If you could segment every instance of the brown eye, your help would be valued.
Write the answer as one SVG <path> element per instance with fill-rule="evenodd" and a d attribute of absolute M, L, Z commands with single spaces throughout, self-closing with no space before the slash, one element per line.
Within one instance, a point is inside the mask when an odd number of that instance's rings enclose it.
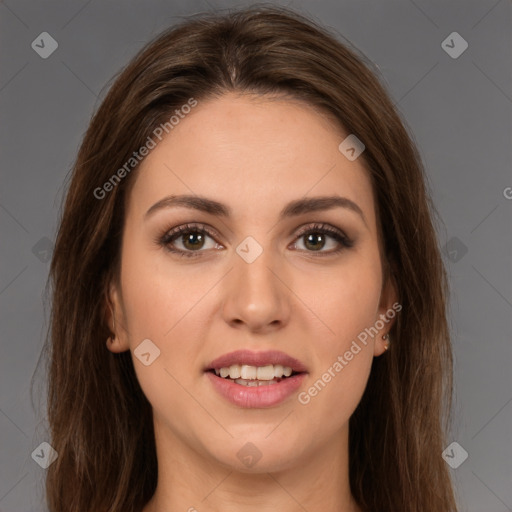
<path fill-rule="evenodd" d="M 205 226 L 185 225 L 173 229 L 165 233 L 159 240 L 159 244 L 165 247 L 169 251 L 186 257 L 199 255 L 203 249 L 219 248 L 220 246 L 215 241 L 212 234 Z M 207 247 L 208 238 L 212 240 L 209 247 Z"/>
<path fill-rule="evenodd" d="M 205 240 L 205 234 L 198 232 L 189 232 L 188 234 L 184 234 L 180 235 L 183 246 L 187 249 L 191 250 L 200 249 L 204 246 Z"/>
<path fill-rule="evenodd" d="M 304 244 L 306 248 L 314 250 L 314 251 L 322 249 L 325 245 L 326 241 L 326 236 L 322 233 L 311 233 L 303 236 L 305 242 Z"/>
<path fill-rule="evenodd" d="M 346 248 L 349 248 L 353 246 L 353 242 L 339 230 L 322 224 L 306 228 L 300 233 L 297 240 L 304 240 L 303 244 L 307 252 L 316 252 L 323 255 L 335 254 Z M 323 250 L 326 246 L 332 250 Z M 294 244 L 297 245 L 298 241 Z"/>

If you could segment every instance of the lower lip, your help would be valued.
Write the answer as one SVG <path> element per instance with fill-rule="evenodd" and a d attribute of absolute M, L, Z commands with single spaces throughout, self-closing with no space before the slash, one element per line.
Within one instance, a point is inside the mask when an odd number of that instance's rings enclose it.
<path fill-rule="evenodd" d="M 245 408 L 263 408 L 275 406 L 290 397 L 301 385 L 307 373 L 302 373 L 286 378 L 275 384 L 259 386 L 246 386 L 238 384 L 228 379 L 217 376 L 214 372 L 205 372 L 217 392 L 233 404 Z"/>

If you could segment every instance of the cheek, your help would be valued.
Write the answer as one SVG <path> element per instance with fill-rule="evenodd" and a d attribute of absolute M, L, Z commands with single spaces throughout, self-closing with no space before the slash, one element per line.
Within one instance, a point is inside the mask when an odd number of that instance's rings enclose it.
<path fill-rule="evenodd" d="M 309 280 L 303 281 L 302 295 L 307 298 L 307 303 L 322 322 L 319 326 L 319 330 L 316 342 L 323 355 L 331 355 L 348 349 L 351 342 L 363 331 L 374 324 L 377 318 L 382 284 L 382 278 L 379 258 L 375 248 L 374 252 L 367 250 L 352 254 L 347 260 L 337 267 L 323 273 L 317 273 Z"/>
<path fill-rule="evenodd" d="M 344 363 L 340 362 L 336 356 L 322 372 L 311 377 L 306 388 L 298 397 L 298 408 L 301 426 L 304 432 L 317 432 L 321 430 L 324 438 L 334 435 L 344 426 L 348 425 L 350 419 L 359 404 L 367 383 L 373 358 L 371 347 L 361 347 L 361 351 L 352 358 L 351 362 L 344 359 Z"/>
<path fill-rule="evenodd" d="M 155 255 L 138 247 L 143 247 L 142 242 L 126 249 L 122 267 L 121 282 L 123 293 L 124 316 L 129 344 L 138 380 L 151 403 L 157 402 L 163 390 L 175 390 L 176 394 L 169 395 L 167 399 L 172 401 L 174 396 L 184 394 L 179 384 L 187 383 L 193 377 L 190 368 L 197 368 L 197 355 L 201 348 L 201 323 L 197 321 L 198 316 L 205 314 L 202 300 L 213 284 L 213 276 L 209 279 L 192 270 L 187 272 L 177 266 L 169 264 L 163 254 Z M 155 353 L 159 354 L 150 365 L 146 366 L 137 358 L 137 349 L 146 338 L 156 346 Z"/>
<path fill-rule="evenodd" d="M 201 339 L 192 332 L 196 326 L 190 319 L 196 310 L 192 308 L 208 288 L 204 286 L 191 286 L 184 274 L 170 273 L 169 269 L 155 261 L 148 254 L 135 251 L 128 252 L 122 273 L 123 298 L 128 340 L 137 379 L 155 414 L 165 422 L 169 421 L 169 410 L 187 411 L 190 406 L 190 397 L 185 391 L 191 378 L 190 370 L 196 362 L 194 339 Z M 154 358 L 150 354 L 150 364 L 146 365 L 138 358 L 140 342 L 147 339 L 154 345 L 149 345 L 149 351 L 159 355 Z"/>
<path fill-rule="evenodd" d="M 373 352 L 374 340 L 365 330 L 373 326 L 377 318 L 381 287 L 380 261 L 375 254 L 368 253 L 368 257 L 353 258 L 350 263 L 320 278 L 316 276 L 317 289 L 322 292 L 316 295 L 315 311 L 322 321 L 314 338 L 315 372 L 308 380 L 306 392 L 298 402 L 307 407 L 311 407 L 310 414 L 305 416 L 305 421 L 316 422 L 318 418 L 322 418 L 334 428 L 347 421 L 357 406 L 366 386 L 374 356 Z"/>
<path fill-rule="evenodd" d="M 198 277 L 198 273 L 181 268 L 175 263 L 171 263 L 164 251 L 158 248 L 145 248 L 142 242 L 126 248 L 122 271 L 122 286 L 126 320 L 129 327 L 130 346 L 140 338 L 153 338 L 166 345 L 170 344 L 175 337 L 175 332 L 179 330 L 183 321 L 186 323 L 188 314 L 193 313 L 194 306 L 198 303 L 208 290 L 211 285 L 205 275 Z M 136 245 L 142 248 L 132 247 Z"/>
<path fill-rule="evenodd" d="M 334 333 L 329 331 L 323 336 L 319 336 L 314 340 L 316 361 L 314 373 L 310 375 L 304 393 L 298 397 L 298 402 L 306 408 L 302 420 L 312 428 L 317 428 L 320 421 L 323 429 L 333 433 L 342 425 L 347 423 L 360 401 L 367 384 L 374 356 L 374 340 L 364 331 L 373 325 L 380 294 L 378 288 L 366 287 L 364 295 L 347 290 L 333 294 L 331 301 L 326 300 L 326 306 L 321 310 L 322 318 Z"/>

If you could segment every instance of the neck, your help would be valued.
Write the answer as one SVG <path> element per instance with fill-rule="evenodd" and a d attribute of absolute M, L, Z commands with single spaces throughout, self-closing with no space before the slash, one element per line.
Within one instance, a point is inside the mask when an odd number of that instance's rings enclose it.
<path fill-rule="evenodd" d="M 198 445 L 179 438 L 155 418 L 155 436 L 158 458 L 158 479 L 156 491 L 149 503 L 144 507 L 143 512 L 161 512 L 167 510 L 194 512 L 248 512 L 256 509 L 260 512 L 296 512 L 300 510 L 330 512 L 361 512 L 350 492 L 348 469 L 348 425 L 327 440 L 311 440 L 312 449 L 306 451 L 301 447 L 297 456 L 288 462 L 268 456 L 266 464 L 264 454 L 253 467 L 244 471 L 221 462 Z"/>

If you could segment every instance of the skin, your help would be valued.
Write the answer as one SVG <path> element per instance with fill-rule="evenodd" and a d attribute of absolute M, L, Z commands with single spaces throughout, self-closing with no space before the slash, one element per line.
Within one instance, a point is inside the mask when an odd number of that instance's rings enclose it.
<path fill-rule="evenodd" d="M 296 394 L 272 408 L 243 409 L 232 404 L 216 393 L 202 369 L 216 357 L 238 349 L 279 349 L 307 364 L 308 374 L 299 391 L 308 390 L 349 348 L 358 335 L 377 321 L 397 299 L 394 285 L 383 277 L 372 186 L 360 158 L 350 162 L 337 148 L 346 135 L 329 117 L 298 101 L 232 93 L 199 104 L 143 159 L 128 199 L 123 237 L 120 282 L 111 284 L 110 297 L 115 318 L 115 339 L 107 347 L 113 352 L 131 351 L 138 380 L 153 409 L 159 473 L 156 493 L 142 512 L 171 511 L 314 511 L 359 512 L 350 492 L 348 474 L 348 423 L 363 394 L 374 357 L 382 355 L 386 342 L 380 337 L 391 329 L 391 319 L 334 378 L 306 406 L 298 402 Z M 233 209 L 231 219 L 182 207 L 161 209 L 145 219 L 146 210 L 169 194 L 196 194 L 217 200 Z M 278 221 L 278 213 L 290 200 L 336 194 L 346 197 L 358 204 L 365 218 L 345 207 L 312 212 Z M 172 246 L 200 254 L 194 258 L 178 257 L 156 241 L 171 228 L 193 222 L 210 226 L 216 235 L 185 246 L 189 237 L 177 236 Z M 299 228 L 321 222 L 343 231 L 355 244 L 334 255 L 332 251 L 341 245 L 328 235 L 323 243 L 297 235 Z M 160 349 L 160 356 L 147 367 L 132 353 L 143 339 L 149 339 Z M 236 247 L 249 235 L 261 245 L 263 253 L 250 264 L 237 254 Z M 253 467 L 247 468 L 236 455 L 247 442 L 252 442 L 263 456 Z"/>

